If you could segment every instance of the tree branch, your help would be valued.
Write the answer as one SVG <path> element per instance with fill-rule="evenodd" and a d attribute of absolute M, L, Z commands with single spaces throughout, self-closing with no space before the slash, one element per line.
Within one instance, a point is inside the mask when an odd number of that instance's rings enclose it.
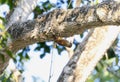
<path fill-rule="evenodd" d="M 19 0 L 17 7 L 16 7 L 10 17 L 7 18 L 8 22 L 6 25 L 6 30 L 8 30 L 11 25 L 16 22 L 22 22 L 26 21 L 29 15 L 33 10 L 36 6 L 38 0 Z M 5 54 L 4 55 L 5 60 L 4 63 L 2 59 L 0 59 L 0 68 L 1 66 L 0 70 L 0 74 L 2 74 L 3 71 L 7 66 L 10 58 L 9 55 Z"/>
<path fill-rule="evenodd" d="M 15 22 L 14 21 L 13 23 L 11 19 L 10 25 L 13 24 L 9 29 L 8 32 L 10 33 L 12 37 L 12 41 L 9 45 L 9 48 L 14 52 L 18 51 L 20 49 L 24 48 L 24 47 L 37 42 L 41 42 L 49 40 L 54 40 L 54 38 L 59 36 L 62 37 L 67 37 L 71 36 L 75 34 L 79 34 L 83 32 L 84 30 L 97 27 L 99 26 L 112 25 L 120 25 L 120 4 L 113 1 L 108 1 L 99 4 L 95 6 L 86 6 L 78 8 L 66 10 L 61 9 L 57 9 L 53 11 L 39 17 L 38 18 L 31 21 L 27 21 L 22 23 L 21 21 Z M 22 20 L 21 18 L 23 14 L 22 15 L 18 16 L 18 20 L 20 16 L 20 19 Z M 114 29 L 119 29 L 116 27 L 111 28 Z M 0 67 L 2 66 L 0 60 Z M 0 68 L 0 71 L 2 71 L 2 68 Z M 114 30 L 112 31 L 116 32 Z M 9 27 L 9 22 L 8 25 Z M 15 19 L 17 19 L 16 17 Z M 81 65 L 83 65 L 82 63 Z M 78 69 L 77 67 L 76 69 Z M 24 18 L 23 19 L 24 21 Z M 107 47 L 108 49 L 108 46 Z"/>
<path fill-rule="evenodd" d="M 86 43 L 85 47 L 84 45 L 80 47 L 81 44 L 79 44 L 79 46 L 75 52 L 75 53 L 71 59 L 70 59 L 68 63 L 64 68 L 62 74 L 61 73 L 59 80 L 58 78 L 58 82 L 85 82 L 88 77 L 98 62 L 103 56 L 106 51 L 111 45 L 116 38 L 120 31 L 120 27 L 112 27 L 114 26 L 109 27 L 105 26 L 107 27 L 96 28 L 89 39 L 84 43 Z M 84 47 L 84 52 L 83 50 Z"/>
<path fill-rule="evenodd" d="M 25 22 L 30 14 L 31 14 L 34 8 L 36 7 L 37 3 L 38 0 L 19 0 L 17 6 L 11 14 L 9 18 L 8 19 L 8 23 L 6 24 L 6 28 L 10 27 L 13 23 L 18 22 Z"/>
<path fill-rule="evenodd" d="M 72 77 L 70 76 L 74 77 L 73 72 L 75 69 L 80 56 L 83 51 L 84 51 L 85 47 L 86 44 L 89 38 L 92 34 L 94 30 L 95 29 L 91 29 L 90 31 L 83 41 L 80 43 L 79 44 L 77 48 L 71 58 L 67 64 L 64 68 L 57 82 L 72 82 L 73 79 L 68 79 Z"/>
<path fill-rule="evenodd" d="M 57 9 L 42 16 L 37 18 L 37 19 L 30 21 L 29 21 L 22 23 L 18 23 L 14 24 L 10 27 L 9 32 L 11 35 L 13 39 L 13 41 L 11 45 L 11 50 L 16 51 L 28 45 L 32 44 L 36 42 L 41 42 L 49 40 L 54 40 L 54 37 L 59 37 L 57 36 L 64 37 L 68 37 L 73 35 L 82 33 L 84 30 L 97 27 L 99 26 L 112 25 L 119 25 L 120 23 L 120 17 L 119 19 L 120 13 L 120 4 L 113 1 L 110 2 L 108 1 L 106 2 L 104 2 L 95 6 L 91 6 L 87 7 L 88 6 L 73 9 L 65 10 L 61 9 Z"/>

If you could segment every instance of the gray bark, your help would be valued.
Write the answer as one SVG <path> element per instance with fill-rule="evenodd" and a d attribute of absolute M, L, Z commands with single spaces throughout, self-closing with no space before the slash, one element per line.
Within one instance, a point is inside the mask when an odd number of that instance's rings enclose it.
<path fill-rule="evenodd" d="M 8 28 L 14 23 L 19 22 L 23 22 L 27 21 L 28 16 L 32 13 L 33 9 L 36 7 L 37 3 L 38 0 L 19 0 L 17 6 L 11 14 L 9 18 L 8 16 L 8 23 L 6 25 L 7 29 Z"/>
<path fill-rule="evenodd" d="M 86 6 L 78 8 L 65 10 L 61 9 L 57 9 L 44 15 L 42 15 L 35 19 L 30 21 L 21 22 L 21 21 L 16 22 L 15 21 L 13 25 L 9 24 L 11 25 L 8 31 L 11 35 L 12 37 L 12 41 L 9 45 L 9 49 L 14 52 L 17 52 L 18 50 L 23 48 L 31 44 L 38 42 L 42 42 L 50 40 L 53 40 L 54 42 L 55 37 L 68 37 L 76 34 L 80 34 L 87 29 L 89 29 L 99 27 L 99 29 L 103 29 L 102 28 L 98 26 L 113 25 L 120 25 L 120 4 L 113 1 L 106 1 L 94 6 Z M 112 40 L 114 40 L 118 33 L 116 30 L 115 30 L 116 32 L 114 36 L 116 36 L 113 38 L 112 36 Z M 0 67 L 8 61 L 6 61 L 6 62 L 2 64 L 0 62 Z M 2 70 L 4 68 L 0 68 L 0 73 Z M 119 28 L 113 27 L 113 29 L 118 29 Z M 109 47 L 110 46 L 106 46 L 105 50 Z M 105 51 L 102 51 L 102 55 L 105 52 Z M 93 65 L 91 70 L 95 67 Z M 82 70 L 86 71 L 83 69 L 81 69 L 82 72 Z M 22 17 L 20 14 L 20 18 Z M 76 69 L 80 69 L 78 68 L 76 67 Z M 112 43 L 111 41 L 110 43 Z M 81 65 L 83 65 L 82 63 Z M 19 19 L 19 16 L 18 17 Z M 24 18 L 23 19 L 24 21 Z"/>
<path fill-rule="evenodd" d="M 88 37 L 89 39 L 84 41 L 83 43 L 79 44 L 79 45 L 72 57 L 69 61 L 67 65 L 64 68 L 57 82 L 85 82 L 98 62 L 103 56 L 106 51 L 111 45 L 116 38 L 120 31 L 120 27 L 111 26 L 107 26 L 105 27 L 97 28 L 95 29 L 90 37 Z"/>
<path fill-rule="evenodd" d="M 18 22 L 22 22 L 27 21 L 27 18 L 36 6 L 37 5 L 37 1 L 39 0 L 19 0 L 19 2 L 17 6 L 11 14 L 11 16 L 7 17 L 8 23 L 6 25 L 6 30 L 8 30 L 10 26 L 14 23 Z M 6 68 L 9 62 L 10 57 L 8 56 L 10 55 L 4 54 L 5 60 L 5 62 L 2 62 L 4 61 L 0 59 L 0 74 L 2 74 L 4 69 Z M 12 44 L 11 43 L 11 40 L 9 38 L 8 43 Z M 3 51 L 1 51 L 0 49 L 1 52 L 5 52 Z M 9 46 L 10 48 L 10 45 Z"/>
<path fill-rule="evenodd" d="M 16 51 L 22 48 L 23 48 L 28 45 L 32 44 L 36 42 L 42 42 L 50 40 L 54 40 L 54 38 L 59 36 L 60 37 L 68 37 L 76 34 L 80 34 L 87 29 L 93 28 L 101 26 L 110 25 L 119 25 L 120 23 L 120 17 L 119 19 L 120 13 L 120 5 L 114 2 L 104 2 L 100 4 L 95 6 L 86 7 L 82 7 L 73 9 L 65 10 L 61 9 L 57 9 L 47 14 L 41 16 L 36 19 L 29 21 L 28 21 L 21 23 L 16 23 L 11 26 L 9 30 L 9 32 L 11 35 L 13 39 L 11 46 L 11 50 Z"/>

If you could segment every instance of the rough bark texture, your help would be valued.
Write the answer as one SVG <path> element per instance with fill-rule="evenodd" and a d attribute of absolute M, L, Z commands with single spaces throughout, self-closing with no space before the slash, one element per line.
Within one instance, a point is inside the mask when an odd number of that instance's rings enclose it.
<path fill-rule="evenodd" d="M 2 74 L 7 66 L 8 66 L 8 63 L 10 58 L 8 55 L 8 54 L 4 54 L 4 59 L 6 60 L 4 62 L 2 58 L 0 58 L 0 75 Z M 1 55 L 1 54 L 0 54 Z M 0 57 L 1 57 L 1 56 Z"/>
<path fill-rule="evenodd" d="M 75 7 L 80 7 L 81 1 L 83 0 L 76 0 Z"/>
<path fill-rule="evenodd" d="M 107 2 L 102 2 L 102 3 L 95 6 L 86 6 L 78 8 L 66 10 L 61 9 L 57 9 L 44 15 L 40 16 L 36 19 L 29 21 L 23 22 L 19 21 L 13 22 L 15 23 L 11 26 L 10 27 L 8 31 L 11 35 L 12 36 L 12 40 L 10 44 L 9 43 L 9 48 L 14 52 L 18 51 L 18 50 L 23 48 L 28 45 L 38 42 L 41 42 L 50 40 L 54 40 L 54 38 L 59 36 L 62 37 L 68 37 L 73 35 L 82 33 L 84 30 L 97 27 L 99 26 L 112 25 L 120 25 L 120 4 L 113 1 L 105 1 Z M 75 73 L 74 69 L 73 71 L 73 75 L 77 76 L 76 77 L 72 77 L 72 80 L 78 82 L 80 82 L 77 80 L 80 80 L 82 74 L 88 74 L 86 75 L 87 77 L 89 73 L 85 73 L 86 70 L 90 70 L 88 69 L 91 65 L 90 71 L 92 71 L 92 70 L 99 59 L 97 59 L 97 55 L 92 54 L 91 56 L 87 54 L 85 57 L 89 59 L 84 59 L 84 55 L 81 55 L 80 59 L 79 57 L 79 61 L 76 65 L 75 71 L 76 70 L 82 70 L 78 73 Z M 109 47 L 112 42 L 110 42 L 108 41 L 109 44 L 103 47 L 106 47 L 102 49 L 103 51 L 100 50 L 102 46 L 96 43 L 96 44 L 94 44 L 90 43 L 92 47 L 86 45 L 85 49 L 87 50 L 85 51 L 89 51 L 88 48 L 91 49 L 92 49 L 93 45 L 95 46 L 96 45 L 95 50 L 93 50 L 91 51 L 93 52 L 89 52 L 90 54 L 94 52 L 95 51 L 99 50 L 102 55 L 108 47 Z M 103 28 L 99 27 L 97 32 L 94 34 L 96 34 L 91 40 L 90 38 L 90 42 L 95 41 L 96 41 L 95 39 L 97 38 L 97 34 L 101 34 L 105 32 L 108 32 L 108 34 L 111 35 L 108 30 L 110 29 L 103 29 Z M 113 29 L 112 33 L 114 33 L 114 37 L 110 37 L 112 38 L 111 41 L 113 41 L 117 35 L 119 31 L 119 28 L 117 27 L 112 27 L 111 30 Z M 91 61 L 92 59 L 93 57 L 93 61 L 89 63 L 88 60 Z M 98 38 L 101 42 L 102 37 Z M 82 52 L 82 54 L 88 53 L 87 52 Z M 107 35 L 103 36 L 103 37 L 107 38 Z M 0 73 L 1 72 L 3 68 L 1 68 L 0 69 Z M 99 29 L 102 29 L 101 31 L 99 33 Z M 101 54 L 99 58 L 103 57 L 102 56 Z M 0 68 L 1 67 L 1 60 L 0 62 Z M 83 82 L 84 82 L 84 79 L 80 81 Z M 99 55 L 96 51 L 95 53 L 96 54 L 98 54 L 99 57 Z M 83 62 L 81 60 L 87 60 Z M 4 64 L 7 62 L 8 62 L 7 60 Z M 88 66 L 88 68 L 86 67 L 84 66 Z M 91 64 L 94 63 L 94 65 Z M 95 61 L 97 62 L 92 62 Z M 84 75 L 83 76 L 85 79 Z M 22 15 L 21 16 L 22 18 Z M 106 39 L 105 40 L 106 42 Z M 81 67 L 83 68 L 80 68 Z"/>
<path fill-rule="evenodd" d="M 8 30 L 10 26 L 14 23 L 19 22 L 23 22 L 27 20 L 28 15 L 30 15 L 30 14 L 36 6 L 37 2 L 37 0 L 19 0 L 19 2 L 17 6 L 12 13 L 11 16 L 7 17 L 8 19 L 7 18 L 8 22 L 6 25 L 6 29 Z M 4 63 L 2 59 L 0 59 L 0 74 L 2 74 L 3 70 L 7 67 L 10 57 L 9 58 L 8 54 L 4 54 L 5 60 L 5 61 Z M 2 51 L 0 52 L 5 52 L 3 51 Z M 13 49 L 12 51 L 14 51 Z"/>
<path fill-rule="evenodd" d="M 80 44 L 79 45 L 73 56 L 69 61 L 68 63 L 63 70 L 62 75 L 61 73 L 60 77 L 57 82 L 86 82 L 84 81 L 88 78 L 88 74 L 89 76 L 91 72 L 94 68 L 98 62 L 103 56 L 106 51 L 111 45 L 116 38 L 120 31 L 120 27 L 110 26 L 111 27 L 105 26 L 107 27 L 102 27 L 102 29 L 100 28 L 96 28 L 88 40 L 85 40 L 84 45 Z M 77 51 L 79 50 L 81 49 L 81 51 Z"/>
<path fill-rule="evenodd" d="M 104 2 L 98 5 L 90 7 L 85 6 L 85 7 L 78 8 L 66 10 L 61 9 L 57 9 L 47 14 L 37 18 L 37 19 L 30 21 L 29 21 L 22 23 L 18 23 L 14 24 L 10 27 L 9 32 L 12 36 L 13 40 L 12 44 L 11 49 L 12 50 L 16 51 L 30 44 L 32 44 L 39 41 L 41 42 L 49 40 L 54 40 L 55 35 L 57 38 L 58 36 L 63 37 L 67 37 L 71 36 L 75 34 L 79 34 L 83 32 L 85 30 L 90 28 L 94 28 L 99 26 L 112 25 L 119 25 L 120 23 L 120 17 L 119 19 L 120 13 L 120 5 L 112 1 L 113 2 Z"/>
<path fill-rule="evenodd" d="M 14 9 L 13 14 L 12 12 L 10 18 L 8 18 L 8 24 L 7 22 L 6 26 L 8 29 L 13 23 L 18 22 L 25 22 L 30 14 L 31 14 L 34 8 L 36 7 L 37 3 L 38 0 L 19 0 L 19 1 L 16 8 Z"/>
<path fill-rule="evenodd" d="M 57 82 L 73 82 L 71 80 L 73 79 L 67 79 L 70 78 L 72 77 L 70 76 L 74 77 L 73 72 L 75 69 L 79 58 L 81 53 L 84 51 L 85 47 L 86 44 L 88 40 L 92 33 L 93 33 L 94 29 L 91 29 L 87 36 L 85 38 L 78 46 L 74 53 L 73 55 L 72 53 L 72 56 L 68 63 L 67 64 L 64 68 Z"/>
<path fill-rule="evenodd" d="M 103 56 L 107 49 L 111 46 L 113 42 L 117 37 L 120 32 L 120 27 L 117 27 L 111 26 L 109 27 L 103 27 L 103 29 L 97 28 L 94 30 L 93 35 L 89 38 L 88 42 L 85 47 L 85 49 L 82 53 L 77 63 L 77 66 L 73 74 L 74 76 L 73 81 L 70 82 L 85 82 L 88 77 L 89 74 L 90 76 L 91 71 L 92 71 L 98 62 Z"/>

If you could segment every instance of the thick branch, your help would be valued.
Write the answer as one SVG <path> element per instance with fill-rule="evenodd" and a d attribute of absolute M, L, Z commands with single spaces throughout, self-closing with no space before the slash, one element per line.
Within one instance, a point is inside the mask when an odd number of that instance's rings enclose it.
<path fill-rule="evenodd" d="M 83 32 L 84 30 L 95 27 L 107 25 L 119 25 L 120 23 L 120 5 L 117 3 L 113 1 L 109 1 L 111 2 L 104 2 L 98 5 L 90 7 L 91 6 L 87 7 L 87 6 L 79 8 L 71 9 L 69 10 L 57 9 L 53 11 L 48 13 L 48 14 L 42 16 L 32 21 L 28 21 L 23 23 L 18 22 L 10 27 L 9 32 L 11 35 L 13 39 L 9 47 L 11 50 L 15 52 L 22 48 L 23 48 L 28 45 L 38 42 L 41 42 L 49 40 L 54 40 L 54 38 L 58 36 L 62 37 L 66 37 L 71 36 L 75 34 L 79 34 Z M 17 17 L 22 17 L 22 15 L 21 15 Z M 11 25 L 12 24 L 12 20 L 10 25 Z M 0 70 L 1 72 L 1 68 Z"/>
<path fill-rule="evenodd" d="M 28 17 L 32 12 L 35 7 L 36 7 L 37 3 L 38 0 L 19 0 L 19 1 L 16 8 L 14 10 L 10 17 L 9 19 L 8 17 L 8 22 L 6 26 L 7 28 L 11 26 L 13 23 L 18 22 L 22 22 L 26 21 Z"/>
<path fill-rule="evenodd" d="M 113 1 L 109 2 L 104 2 L 98 5 L 94 6 L 90 7 L 92 6 L 87 7 L 87 6 L 79 8 L 72 9 L 66 10 L 61 9 L 57 9 L 36 19 L 32 21 L 28 21 L 23 23 L 19 23 L 13 24 L 9 30 L 9 32 L 12 36 L 13 40 L 13 42 L 11 45 L 11 50 L 16 51 L 30 44 L 32 44 L 39 41 L 40 42 L 46 41 L 49 40 L 54 40 L 54 37 L 57 36 L 63 37 L 67 37 L 71 36 L 75 34 L 79 34 L 83 32 L 85 30 L 90 28 L 94 28 L 99 26 L 112 25 L 119 25 L 120 23 L 120 17 L 119 19 L 120 13 L 120 7 L 119 3 L 117 3 Z"/>
<path fill-rule="evenodd" d="M 88 77 L 98 62 L 103 56 L 104 54 L 107 50 L 112 44 L 117 37 L 120 32 L 120 27 L 109 26 L 107 27 L 103 27 L 103 29 L 97 28 L 94 30 L 93 35 L 89 38 L 88 42 L 85 47 L 86 47 L 84 51 L 82 53 L 77 63 L 77 66 L 74 72 L 74 82 L 80 82 L 78 81 L 84 82 L 85 82 L 85 81 Z"/>
<path fill-rule="evenodd" d="M 97 28 L 95 29 L 91 36 L 88 40 L 85 46 L 82 47 L 81 45 L 80 47 L 81 43 L 79 46 L 77 50 L 80 49 L 82 49 L 78 51 L 75 51 L 75 53 L 72 58 L 71 58 L 66 66 L 65 66 L 63 71 L 58 80 L 58 82 L 86 82 L 84 81 L 88 78 L 88 74 L 89 76 L 91 72 L 94 68 L 98 62 L 103 56 L 106 51 L 111 45 L 116 38 L 120 31 L 120 27 L 114 27 L 113 29 L 113 26 L 109 27 L 105 26 L 107 27 Z M 85 47 L 83 52 L 81 54 L 81 50 L 83 50 L 83 47 Z"/>
<path fill-rule="evenodd" d="M 74 77 L 73 72 L 75 69 L 78 61 L 81 53 L 84 51 L 85 47 L 86 44 L 89 38 L 92 34 L 94 30 L 95 29 L 91 29 L 87 36 L 85 38 L 78 46 L 74 53 L 73 55 L 72 53 L 72 56 L 68 63 L 67 64 L 64 68 L 57 82 L 72 82 L 73 78 Z M 71 78 L 72 77 L 72 79 L 68 79 Z"/>
<path fill-rule="evenodd" d="M 26 21 L 29 15 L 33 10 L 36 6 L 38 0 L 19 0 L 19 2 L 17 6 L 14 10 L 10 17 L 8 17 L 8 23 L 6 25 L 7 30 L 12 24 L 19 21 L 19 22 L 23 22 Z M 9 56 L 10 55 L 4 54 L 5 59 L 4 63 L 3 60 L 0 59 L 0 75 L 3 71 L 7 66 L 10 58 Z"/>

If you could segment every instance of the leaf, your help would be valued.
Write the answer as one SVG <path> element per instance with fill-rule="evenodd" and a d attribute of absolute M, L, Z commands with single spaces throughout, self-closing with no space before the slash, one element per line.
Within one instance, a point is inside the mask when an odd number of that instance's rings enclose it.
<path fill-rule="evenodd" d="M 0 24 L 0 28 L 2 31 L 6 29 L 5 28 L 3 24 Z"/>
<path fill-rule="evenodd" d="M 72 0 L 67 0 L 68 8 L 69 10 L 69 8 L 73 8 L 72 4 Z"/>
<path fill-rule="evenodd" d="M 39 46 L 38 46 L 33 50 L 38 51 L 42 48 Z"/>
<path fill-rule="evenodd" d="M 26 53 L 25 57 L 26 59 L 30 59 L 29 55 Z"/>
<path fill-rule="evenodd" d="M 45 55 L 45 52 L 44 54 L 41 54 L 40 56 L 41 60 Z"/>
<path fill-rule="evenodd" d="M 50 53 L 50 47 L 49 46 L 45 46 L 44 48 L 44 52 Z"/>
<path fill-rule="evenodd" d="M 0 16 L 0 20 L 4 22 L 5 24 L 7 22 L 5 18 L 1 17 Z"/>
<path fill-rule="evenodd" d="M 80 34 L 80 37 L 83 38 L 83 34 L 84 33 Z"/>
<path fill-rule="evenodd" d="M 62 51 L 65 50 L 65 47 L 60 45 L 56 45 L 57 51 L 58 49 L 58 54 L 61 54 Z"/>
<path fill-rule="evenodd" d="M 6 52 L 11 58 L 15 58 L 14 57 L 13 53 L 9 50 L 6 50 Z"/>
<path fill-rule="evenodd" d="M 7 1 L 5 0 L 0 0 L 0 3 L 3 4 Z"/>
<path fill-rule="evenodd" d="M 112 58 L 115 57 L 115 53 L 112 47 L 111 47 L 107 50 L 108 58 Z"/>
<path fill-rule="evenodd" d="M 21 62 L 23 58 L 23 51 L 19 53 L 18 54 L 19 58 L 20 56 L 20 60 L 19 61 Z"/>
<path fill-rule="evenodd" d="M 15 7 L 18 0 L 6 0 L 6 2 L 9 6 L 11 11 L 14 7 Z"/>
<path fill-rule="evenodd" d="M 3 54 L 0 53 L 0 58 L 3 62 L 4 63 L 5 62 L 5 58 Z"/>

